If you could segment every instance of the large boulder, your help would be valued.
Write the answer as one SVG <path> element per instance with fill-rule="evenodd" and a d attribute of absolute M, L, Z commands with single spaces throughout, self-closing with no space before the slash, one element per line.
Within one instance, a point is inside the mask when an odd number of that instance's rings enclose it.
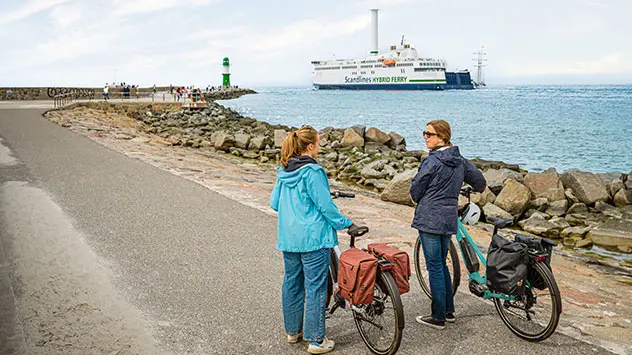
<path fill-rule="evenodd" d="M 386 144 L 391 138 L 389 135 L 375 127 L 370 127 L 366 132 L 364 137 L 366 142 L 373 142 L 381 144 Z"/>
<path fill-rule="evenodd" d="M 545 198 L 550 202 L 554 201 L 565 200 L 564 189 L 558 177 L 557 173 L 528 173 L 524 178 L 524 185 L 530 189 L 534 198 Z"/>
<path fill-rule="evenodd" d="M 249 150 L 259 151 L 265 149 L 267 142 L 267 137 L 263 136 L 257 136 L 250 139 L 250 141 L 248 147 Z"/>
<path fill-rule="evenodd" d="M 578 202 L 573 204 L 568 208 L 567 213 L 568 214 L 584 214 L 588 213 L 588 209 L 586 205 L 584 203 Z"/>
<path fill-rule="evenodd" d="M 525 186 L 513 179 L 508 179 L 505 183 L 504 187 L 500 193 L 496 198 L 494 204 L 513 215 L 520 215 L 525 209 L 530 201 L 531 191 Z"/>
<path fill-rule="evenodd" d="M 588 237 L 597 245 L 612 249 L 619 247 L 619 249 L 632 248 L 632 221 L 624 219 L 611 219 L 593 229 L 588 233 Z"/>
<path fill-rule="evenodd" d="M 239 134 L 235 134 L 235 147 L 242 149 L 247 149 L 250 141 L 250 137 L 248 134 L 238 133 Z"/>
<path fill-rule="evenodd" d="M 483 173 L 487 183 L 487 185 L 494 194 L 498 194 L 502 190 L 504 186 L 504 182 L 509 179 L 515 180 L 519 182 L 523 181 L 523 177 L 520 173 L 507 169 L 503 168 L 498 170 L 494 169 L 490 169 L 484 172 Z"/>
<path fill-rule="evenodd" d="M 214 143 L 214 147 L 219 150 L 228 151 L 229 151 L 230 148 L 234 146 L 235 141 L 233 136 L 223 131 L 216 132 L 217 134 L 218 135 L 213 134 L 212 139 Z"/>
<path fill-rule="evenodd" d="M 397 148 L 399 146 L 405 146 L 406 142 L 404 137 L 395 132 L 390 132 L 389 135 L 390 139 L 387 144 L 393 149 Z"/>
<path fill-rule="evenodd" d="M 485 216 L 490 217 L 506 219 L 513 219 L 513 216 L 508 212 L 495 205 L 492 203 L 488 203 L 483 206 L 483 211 L 485 215 Z"/>
<path fill-rule="evenodd" d="M 274 144 L 276 148 L 281 148 L 283 142 L 289 133 L 287 131 L 278 129 L 275 129 L 274 132 Z"/>
<path fill-rule="evenodd" d="M 489 203 L 493 203 L 495 201 L 496 197 L 487 186 L 484 191 L 485 192 L 479 193 L 475 192 L 471 194 L 470 199 L 471 197 L 471 202 L 475 203 L 476 204 L 480 207 L 482 207 Z"/>
<path fill-rule="evenodd" d="M 363 147 L 364 145 L 364 137 L 357 133 L 357 131 L 352 128 L 349 128 L 344 131 L 344 135 L 342 139 L 342 146 L 345 147 Z"/>
<path fill-rule="evenodd" d="M 614 198 L 614 202 L 617 207 L 620 207 L 628 205 L 632 205 L 632 190 L 621 189 L 615 194 Z"/>
<path fill-rule="evenodd" d="M 352 129 L 359 135 L 363 138 L 364 138 L 366 130 L 366 126 L 358 125 L 356 125 L 351 127 L 351 129 Z"/>
<path fill-rule="evenodd" d="M 387 201 L 413 206 L 414 204 L 410 197 L 410 187 L 412 180 L 416 174 L 418 170 L 411 169 L 395 175 L 386 188 L 385 188 L 380 197 L 382 200 Z"/>
<path fill-rule="evenodd" d="M 555 224 L 548 221 L 538 213 L 534 213 L 529 219 L 523 220 L 519 222 L 520 227 L 524 230 L 531 233 L 551 238 L 558 238 L 561 228 Z"/>
<path fill-rule="evenodd" d="M 609 186 L 610 186 L 609 191 L 611 197 L 614 197 L 618 191 L 625 188 L 625 184 L 623 180 L 620 178 L 613 180 Z"/>
<path fill-rule="evenodd" d="M 568 201 L 565 199 L 557 201 L 555 201 L 550 203 L 547 208 L 546 207 L 545 213 L 551 216 L 562 216 L 566 214 L 566 212 L 568 205 Z"/>
<path fill-rule="evenodd" d="M 587 205 L 591 205 L 598 201 L 607 201 L 610 197 L 604 181 L 596 174 L 574 170 L 570 170 L 562 174 L 560 178 L 565 188 L 570 188 L 575 196 L 582 202 Z"/>

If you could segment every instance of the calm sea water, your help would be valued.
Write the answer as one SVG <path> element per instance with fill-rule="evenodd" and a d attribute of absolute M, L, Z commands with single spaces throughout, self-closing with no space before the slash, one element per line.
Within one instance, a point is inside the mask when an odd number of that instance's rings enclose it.
<path fill-rule="evenodd" d="M 321 91 L 310 88 L 255 88 L 259 95 L 247 95 L 235 100 L 219 101 L 224 105 L 232 108 L 244 115 L 275 124 L 294 126 L 309 124 L 319 129 L 329 126 L 344 127 L 355 125 L 374 126 L 386 132 L 394 131 L 406 137 L 408 149 L 425 149 L 422 133 L 428 120 L 443 119 L 452 124 L 453 144 L 458 145 L 464 156 L 517 163 L 529 171 L 539 171 L 553 166 L 559 171 L 574 169 L 596 172 L 629 172 L 632 168 L 632 85 L 619 86 L 499 86 L 470 91 Z"/>

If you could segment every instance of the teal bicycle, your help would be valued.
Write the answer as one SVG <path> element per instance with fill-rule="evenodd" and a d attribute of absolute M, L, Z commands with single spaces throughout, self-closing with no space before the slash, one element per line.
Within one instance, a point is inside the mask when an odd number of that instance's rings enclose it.
<path fill-rule="evenodd" d="M 495 291 L 490 289 L 486 275 L 481 275 L 479 259 L 485 269 L 487 265 L 487 261 L 465 228 L 462 222 L 472 204 L 470 200 L 471 188 L 467 187 L 461 190 L 461 194 L 468 199 L 468 204 L 459 212 L 458 229 L 456 237 L 469 278 L 468 285 L 471 293 L 486 300 L 492 299 L 496 309 L 504 324 L 515 334 L 523 339 L 534 342 L 540 342 L 551 336 L 557 327 L 562 309 L 560 292 L 549 265 L 552 247 L 557 243 L 544 238 L 537 238 L 521 235 L 515 235 L 516 240 L 527 245 L 527 250 L 528 277 L 526 278 L 524 290 L 517 295 L 511 295 Z M 419 239 L 418 237 L 414 250 L 414 265 L 419 282 L 425 294 L 431 299 L 428 274 Z M 455 244 L 450 241 L 447 259 L 448 268 L 452 271 L 453 287 L 454 295 L 461 281 L 461 266 Z M 498 230 L 513 225 L 513 219 L 499 219 L 487 217 L 488 221 L 494 224 L 493 236 L 497 234 Z"/>

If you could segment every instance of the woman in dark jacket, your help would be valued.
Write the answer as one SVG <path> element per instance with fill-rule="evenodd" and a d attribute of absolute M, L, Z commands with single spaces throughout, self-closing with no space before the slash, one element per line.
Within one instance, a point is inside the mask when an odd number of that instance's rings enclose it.
<path fill-rule="evenodd" d="M 437 329 L 444 329 L 446 322 L 455 322 L 451 277 L 446 262 L 450 237 L 457 233 L 458 203 L 459 192 L 463 182 L 470 184 L 476 192 L 482 192 L 486 186 L 486 182 L 482 174 L 475 166 L 460 155 L 459 149 L 450 142 L 451 136 L 451 128 L 445 120 L 435 120 L 428 123 L 426 129 L 423 133 L 427 148 L 430 150 L 429 156 L 423 160 L 416 175 L 413 179 L 410 189 L 411 198 L 417 204 L 412 227 L 418 230 L 429 276 L 432 300 L 432 314 L 428 316 L 420 316 L 415 319 L 419 322 Z"/>

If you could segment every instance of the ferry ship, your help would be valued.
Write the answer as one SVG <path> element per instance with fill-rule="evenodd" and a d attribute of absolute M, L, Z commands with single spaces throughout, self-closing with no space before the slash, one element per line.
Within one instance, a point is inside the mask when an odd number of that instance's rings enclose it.
<path fill-rule="evenodd" d="M 474 89 L 475 85 L 472 81 L 469 71 L 446 72 L 447 62 L 441 59 L 425 58 L 419 56 L 417 50 L 405 42 L 403 36 L 399 46 L 392 45 L 387 53 L 378 53 L 378 9 L 371 9 L 371 48 L 370 55 L 363 59 L 348 59 L 316 60 L 311 62 L 314 67 L 312 75 L 313 86 L 318 89 L 385 90 L 435 90 L 458 89 Z"/>

